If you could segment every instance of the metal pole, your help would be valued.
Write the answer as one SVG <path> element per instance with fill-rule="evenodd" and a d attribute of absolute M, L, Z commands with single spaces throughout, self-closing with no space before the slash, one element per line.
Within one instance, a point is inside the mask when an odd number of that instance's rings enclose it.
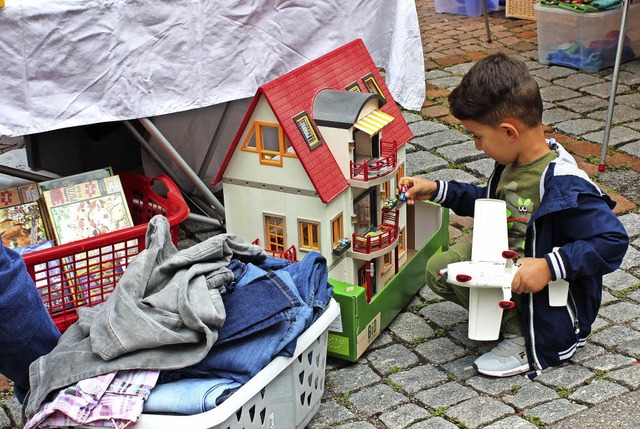
<path fill-rule="evenodd" d="M 605 171 L 605 162 L 608 146 L 613 118 L 620 66 L 624 44 L 626 29 L 627 14 L 630 2 L 629 0 L 623 0 L 622 9 L 622 15 L 617 48 L 614 67 L 612 78 L 612 82 L 607 115 L 603 139 L 600 161 L 598 168 L 598 171 Z"/>
<path fill-rule="evenodd" d="M 481 0 L 482 7 L 485 25 L 487 36 L 487 41 L 488 43 L 492 43 L 492 37 L 491 35 L 489 23 L 487 9 L 486 4 L 486 0 Z"/>
<path fill-rule="evenodd" d="M 203 197 L 216 211 L 223 222 L 224 220 L 224 207 L 211 191 L 191 168 L 151 121 L 147 118 L 140 118 L 139 120 L 142 124 L 149 132 L 154 139 L 171 159 L 182 171 L 196 187 Z"/>

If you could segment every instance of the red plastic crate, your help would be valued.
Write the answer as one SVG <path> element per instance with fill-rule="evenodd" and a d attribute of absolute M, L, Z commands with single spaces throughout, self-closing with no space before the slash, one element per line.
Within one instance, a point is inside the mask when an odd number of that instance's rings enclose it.
<path fill-rule="evenodd" d="M 131 173 L 119 174 L 135 226 L 95 237 L 61 245 L 23 255 L 27 269 L 40 293 L 43 302 L 59 330 L 63 332 L 77 320 L 76 308 L 83 306 L 93 306 L 105 301 L 114 288 L 132 258 L 145 248 L 145 239 L 148 223 L 154 215 L 161 214 L 166 216 L 171 227 L 172 240 L 177 246 L 179 225 L 189 214 L 189 209 L 176 185 L 168 176 L 160 175 L 153 178 Z M 166 197 L 155 192 L 154 187 L 164 194 L 166 188 Z"/>

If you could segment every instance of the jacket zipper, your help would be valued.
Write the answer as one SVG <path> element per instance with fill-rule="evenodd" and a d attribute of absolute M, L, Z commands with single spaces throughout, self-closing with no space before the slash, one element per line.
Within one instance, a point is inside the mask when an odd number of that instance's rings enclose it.
<path fill-rule="evenodd" d="M 534 314 L 533 300 L 534 298 L 533 293 L 529 292 L 529 325 L 531 344 L 531 354 L 534 360 L 533 366 L 537 373 L 542 372 L 542 367 L 539 361 L 536 350 L 536 344 L 534 328 Z M 535 222 L 532 226 L 533 235 L 532 246 L 532 257 L 536 257 L 536 244 L 537 234 Z"/>

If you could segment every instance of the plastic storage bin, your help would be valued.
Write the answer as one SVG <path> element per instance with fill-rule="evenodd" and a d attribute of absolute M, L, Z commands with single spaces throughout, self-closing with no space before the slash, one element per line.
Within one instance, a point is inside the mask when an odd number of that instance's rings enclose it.
<path fill-rule="evenodd" d="M 58 329 L 62 332 L 77 319 L 76 308 L 83 306 L 94 306 L 107 299 L 131 259 L 145 248 L 145 237 L 148 223 L 154 215 L 161 214 L 167 217 L 171 227 L 172 240 L 177 245 L 179 224 L 189 215 L 189 209 L 175 183 L 167 176 L 161 175 L 152 179 L 142 175 L 130 173 L 119 174 L 135 226 L 121 230 L 23 255 L 27 270 L 34 281 L 43 301 Z M 166 194 L 161 196 L 154 189 Z"/>
<path fill-rule="evenodd" d="M 470 17 L 478 17 L 482 15 L 482 4 L 481 0 L 435 0 L 435 7 L 436 13 L 449 13 L 453 14 L 466 15 Z M 498 10 L 498 0 L 486 0 L 486 4 L 487 12 Z"/>
<path fill-rule="evenodd" d="M 615 62 L 622 12 L 620 8 L 609 11 L 590 13 L 575 12 L 536 4 L 538 43 L 539 62 L 543 64 L 553 64 L 593 72 L 613 66 Z M 624 62 L 636 58 L 640 53 L 640 4 L 631 4 L 627 18 L 626 34 L 621 61 Z"/>
<path fill-rule="evenodd" d="M 324 390 L 328 334 L 329 326 L 340 313 L 340 306 L 333 298 L 320 317 L 298 338 L 296 348 L 292 357 L 277 357 L 220 405 L 212 410 L 199 414 L 186 416 L 143 414 L 135 425 L 135 429 L 173 429 L 177 428 L 204 429 L 302 429 L 309 423 L 318 410 Z"/>

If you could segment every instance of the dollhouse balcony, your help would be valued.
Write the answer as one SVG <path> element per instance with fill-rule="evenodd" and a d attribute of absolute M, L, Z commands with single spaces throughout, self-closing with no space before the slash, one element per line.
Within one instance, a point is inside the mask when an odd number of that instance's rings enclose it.
<path fill-rule="evenodd" d="M 287 259 L 291 262 L 297 262 L 297 252 L 295 246 L 292 245 L 287 249 L 283 252 L 270 250 L 268 249 L 263 249 L 268 253 L 277 258 Z M 257 238 L 251 243 L 255 245 L 259 245 L 259 239 Z"/>
<path fill-rule="evenodd" d="M 358 187 L 358 184 L 367 187 L 371 185 L 371 181 L 378 179 L 381 184 L 389 174 L 393 174 L 396 170 L 398 161 L 397 156 L 397 152 L 395 142 L 382 142 L 381 147 L 382 156 L 373 158 L 360 157 L 356 155 L 356 162 L 350 161 L 350 181 L 352 185 Z"/>
<path fill-rule="evenodd" d="M 382 209 L 382 223 L 372 230 L 363 235 L 355 234 L 352 235 L 351 256 L 357 259 L 371 259 L 386 253 L 387 249 L 393 246 L 397 243 L 399 234 L 398 227 L 398 210 Z"/>

